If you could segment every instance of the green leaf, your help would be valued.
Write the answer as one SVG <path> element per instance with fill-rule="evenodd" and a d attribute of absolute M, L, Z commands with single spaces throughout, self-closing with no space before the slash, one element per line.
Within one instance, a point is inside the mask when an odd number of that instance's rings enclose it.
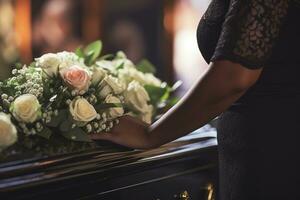
<path fill-rule="evenodd" d="M 102 50 L 102 43 L 99 39 L 98 41 L 96 41 L 88 45 L 84 50 L 84 54 L 87 58 L 88 56 L 88 64 L 93 64 L 100 55 Z"/>
<path fill-rule="evenodd" d="M 166 107 L 172 108 L 170 107 L 172 107 L 179 102 L 180 98 L 178 97 L 171 97 L 173 98 L 169 98 L 167 102 L 166 100 Z"/>
<path fill-rule="evenodd" d="M 59 130 L 62 132 L 66 132 L 71 130 L 72 129 L 73 121 L 73 120 L 68 117 L 68 118 L 61 123 L 59 127 Z"/>
<path fill-rule="evenodd" d="M 93 64 L 93 59 L 92 61 L 93 54 L 87 54 L 89 55 L 85 55 L 85 60 L 84 58 L 86 65 L 88 65 L 89 66 Z"/>
<path fill-rule="evenodd" d="M 156 72 L 155 66 L 151 63 L 150 62 L 150 61 L 145 59 L 143 60 L 139 63 L 136 66 L 137 70 L 138 70 L 144 73 L 150 73 L 155 74 Z"/>
<path fill-rule="evenodd" d="M 151 85 L 145 85 L 144 87 L 145 89 L 148 93 L 150 97 L 152 103 L 156 105 L 157 104 L 162 100 L 168 98 L 169 96 L 170 91 L 168 86 L 166 84 L 164 87 L 160 87 Z"/>
<path fill-rule="evenodd" d="M 18 69 L 22 69 L 22 68 L 24 65 L 22 63 L 18 62 L 16 63 L 15 64 L 15 68 Z"/>
<path fill-rule="evenodd" d="M 64 121 L 68 120 L 67 110 L 65 108 L 64 110 L 60 110 L 58 113 L 58 116 L 52 118 L 50 123 L 45 124 L 50 127 L 57 127 Z"/>
<path fill-rule="evenodd" d="M 85 57 L 84 53 L 81 47 L 80 47 L 76 49 L 75 52 L 75 53 L 78 57 L 83 58 Z"/>
<path fill-rule="evenodd" d="M 117 70 L 123 69 L 125 64 L 123 61 L 116 69 Z"/>
<path fill-rule="evenodd" d="M 30 63 L 29 67 L 36 68 L 36 62 L 31 62 L 33 63 Z"/>
<path fill-rule="evenodd" d="M 87 133 L 80 128 L 76 128 L 72 129 L 70 131 L 62 132 L 61 133 L 64 137 L 68 139 L 73 141 L 84 142 L 91 142 L 93 141 L 89 138 Z"/>
<path fill-rule="evenodd" d="M 50 139 L 50 138 L 52 134 L 52 131 L 48 128 L 46 127 L 45 126 L 41 132 L 37 132 L 37 136 L 38 135 L 46 139 Z"/>

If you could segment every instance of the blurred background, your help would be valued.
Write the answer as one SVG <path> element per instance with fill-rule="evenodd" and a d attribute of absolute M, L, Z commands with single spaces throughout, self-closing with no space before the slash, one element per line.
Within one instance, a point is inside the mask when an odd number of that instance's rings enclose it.
<path fill-rule="evenodd" d="M 132 61 L 137 62 L 144 58 L 149 59 L 157 68 L 157 76 L 170 84 L 182 79 L 183 83 L 179 95 L 184 93 L 203 72 L 207 66 L 197 47 L 196 34 L 197 25 L 210 0 L 0 0 L 0 80 L 9 76 L 11 68 L 15 62 L 30 63 L 32 59 L 48 52 L 56 52 L 64 50 L 72 51 L 81 45 L 87 44 L 100 38 L 104 44 L 104 53 L 114 53 L 119 50 L 123 50 Z"/>

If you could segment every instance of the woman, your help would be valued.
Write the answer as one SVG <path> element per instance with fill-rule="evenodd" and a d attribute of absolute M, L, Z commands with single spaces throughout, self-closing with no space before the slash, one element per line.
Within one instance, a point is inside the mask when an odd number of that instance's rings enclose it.
<path fill-rule="evenodd" d="M 94 139 L 104 139 L 130 147 L 146 149 L 156 147 L 189 133 L 207 123 L 212 119 L 221 114 L 218 130 L 220 177 L 220 196 L 222 200 L 269 199 L 279 198 L 284 199 L 300 199 L 300 194 L 297 193 L 297 186 L 300 185 L 299 158 L 298 153 L 300 149 L 298 143 L 300 130 L 296 120 L 300 105 L 300 82 L 298 78 L 300 61 L 298 54 L 298 48 L 300 44 L 300 28 L 298 20 L 300 16 L 300 7 L 298 1 L 288 0 L 213 0 L 199 25 L 198 34 L 199 45 L 203 55 L 211 65 L 205 74 L 179 103 L 149 128 L 130 118 L 125 118 L 121 120 L 120 126 L 116 127 L 110 134 L 93 136 Z M 123 131 L 128 129 L 132 131 Z"/>

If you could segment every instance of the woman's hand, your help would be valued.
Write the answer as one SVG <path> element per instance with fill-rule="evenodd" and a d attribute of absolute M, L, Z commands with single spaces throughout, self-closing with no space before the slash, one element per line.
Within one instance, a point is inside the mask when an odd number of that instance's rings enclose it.
<path fill-rule="evenodd" d="M 91 133 L 90 138 L 94 140 L 107 140 L 127 147 L 141 149 L 148 149 L 152 147 L 148 131 L 148 125 L 139 120 L 129 116 L 125 116 L 121 118 L 120 119 L 120 123 L 114 127 L 113 128 L 109 133 L 92 134 Z"/>

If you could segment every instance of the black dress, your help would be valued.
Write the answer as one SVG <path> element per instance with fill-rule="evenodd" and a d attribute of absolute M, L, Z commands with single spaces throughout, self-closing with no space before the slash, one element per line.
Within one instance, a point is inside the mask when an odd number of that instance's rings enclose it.
<path fill-rule="evenodd" d="M 220 177 L 220 200 L 248 200 L 289 199 L 296 200 L 300 199 L 300 121 L 299 117 L 300 105 L 300 3 L 296 0 L 212 0 L 211 4 L 201 20 L 198 29 L 198 41 L 200 49 L 207 62 L 222 60 L 229 60 L 250 69 L 263 68 L 262 75 L 254 86 L 225 112 L 221 115 L 218 130 Z"/>

